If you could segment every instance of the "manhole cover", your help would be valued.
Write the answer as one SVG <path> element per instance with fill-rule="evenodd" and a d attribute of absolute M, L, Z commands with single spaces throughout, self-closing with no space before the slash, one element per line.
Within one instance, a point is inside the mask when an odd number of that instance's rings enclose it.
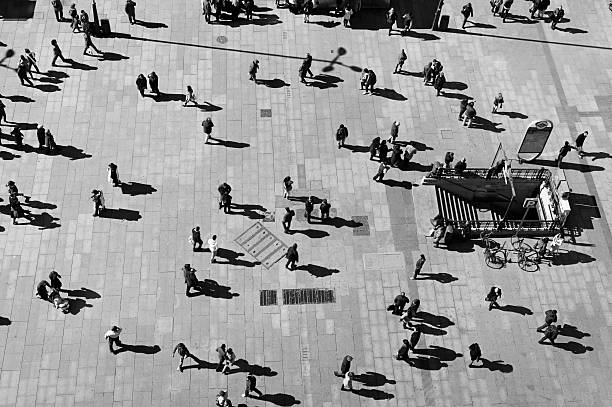
<path fill-rule="evenodd" d="M 283 305 L 319 304 L 330 303 L 335 303 L 335 297 L 334 290 L 324 289 L 282 289 L 283 299 Z"/>
<path fill-rule="evenodd" d="M 261 109 L 260 113 L 261 117 L 272 117 L 272 113 L 271 109 Z"/>
<path fill-rule="evenodd" d="M 227 43 L 228 42 L 228 38 L 225 36 L 218 36 L 216 40 L 218 43 L 223 44 Z"/>
<path fill-rule="evenodd" d="M 277 300 L 277 291 L 275 290 L 261 290 L 260 293 L 260 306 L 263 306 L 278 305 Z"/>

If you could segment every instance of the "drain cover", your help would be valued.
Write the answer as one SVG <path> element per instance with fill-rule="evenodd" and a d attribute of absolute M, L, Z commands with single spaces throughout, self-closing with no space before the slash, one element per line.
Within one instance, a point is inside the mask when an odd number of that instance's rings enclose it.
<path fill-rule="evenodd" d="M 261 109 L 260 112 L 261 117 L 272 117 L 272 113 L 271 109 Z"/>
<path fill-rule="evenodd" d="M 260 293 L 260 306 L 263 306 L 278 305 L 277 300 L 277 291 L 275 290 L 261 290 Z"/>
<path fill-rule="evenodd" d="M 282 289 L 283 299 L 283 305 L 319 304 L 330 303 L 335 303 L 335 295 L 334 290 L 324 289 Z"/>
<path fill-rule="evenodd" d="M 225 36 L 218 36 L 216 39 L 217 42 L 221 44 L 224 44 L 228 42 L 228 38 Z"/>
<path fill-rule="evenodd" d="M 367 216 L 352 216 L 351 218 L 354 223 L 358 225 L 353 228 L 353 235 L 356 236 L 368 236 L 370 235 L 370 231 L 369 227 L 368 218 Z"/>

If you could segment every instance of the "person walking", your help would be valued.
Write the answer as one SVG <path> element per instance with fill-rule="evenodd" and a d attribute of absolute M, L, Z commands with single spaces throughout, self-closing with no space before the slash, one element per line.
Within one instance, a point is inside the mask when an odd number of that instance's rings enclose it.
<path fill-rule="evenodd" d="M 0 124 L 4 120 L 5 123 L 8 123 L 7 118 L 6 109 L 5 111 L 6 106 L 0 99 Z"/>
<path fill-rule="evenodd" d="M 551 29 L 554 30 L 556 29 L 558 23 L 561 22 L 564 16 L 564 9 L 560 5 L 553 13 L 551 17 Z"/>
<path fill-rule="evenodd" d="M 218 249 L 218 244 L 217 235 L 212 235 L 208 240 L 208 246 L 211 253 L 211 256 L 210 263 L 215 263 L 216 261 L 216 257 Z"/>
<path fill-rule="evenodd" d="M 446 168 L 450 168 L 452 163 L 454 159 L 454 153 L 452 152 L 447 152 L 445 155 L 444 161 L 445 165 Z"/>
<path fill-rule="evenodd" d="M 231 402 L 228 398 L 227 393 L 226 391 L 220 390 L 216 397 L 216 401 L 215 405 L 218 407 L 232 407 L 232 403 Z"/>
<path fill-rule="evenodd" d="M 246 376 L 245 391 L 242 395 L 242 397 L 251 397 L 250 394 L 252 392 L 257 393 L 258 396 L 262 398 L 263 394 L 256 386 L 257 386 L 257 380 L 255 376 L 251 373 L 250 373 Z"/>
<path fill-rule="evenodd" d="M 306 218 L 308 223 L 311 223 L 311 219 L 312 213 L 314 209 L 314 203 L 313 196 L 311 196 L 306 200 L 305 205 L 305 215 L 304 215 Z"/>
<path fill-rule="evenodd" d="M 475 362 L 476 363 L 480 362 L 482 355 L 482 353 L 478 343 L 472 343 L 469 347 L 469 352 L 471 361 L 469 365 L 469 367 L 473 367 Z"/>
<path fill-rule="evenodd" d="M 26 57 L 28 64 L 28 70 L 32 78 L 32 67 L 34 67 L 35 68 L 37 73 L 40 73 L 39 67 L 37 66 L 37 62 L 35 53 L 26 48 L 25 51 Z"/>
<path fill-rule="evenodd" d="M 556 309 L 552 309 L 554 310 L 549 310 L 545 311 L 545 323 L 536 329 L 537 332 L 541 332 L 546 328 L 551 325 L 557 322 L 557 313 L 558 313 Z"/>
<path fill-rule="evenodd" d="M 221 184 L 220 184 L 218 188 L 219 196 L 219 211 L 223 206 L 223 196 L 230 193 L 232 189 L 230 185 L 225 182 Z"/>
<path fill-rule="evenodd" d="M 23 146 L 23 142 L 24 136 L 20 129 L 19 125 L 15 125 L 13 129 L 10 134 L 14 137 L 15 144 L 18 148 L 22 148 Z"/>
<path fill-rule="evenodd" d="M 298 261 L 299 261 L 299 255 L 297 249 L 297 243 L 294 243 L 293 245 L 289 247 L 286 253 L 285 257 L 287 258 L 287 262 L 285 267 L 290 270 L 294 270 Z"/>
<path fill-rule="evenodd" d="M 104 201 L 104 199 L 102 191 L 94 189 L 92 192 L 91 200 L 94 202 L 94 210 L 93 217 L 100 216 L 102 212 L 105 208 Z"/>
<path fill-rule="evenodd" d="M 418 311 L 420 306 L 420 299 L 413 299 L 408 307 L 400 319 L 403 324 L 403 329 L 413 329 L 413 325 L 409 322 L 416 317 Z"/>
<path fill-rule="evenodd" d="M 465 98 L 460 101 L 460 105 L 459 110 L 458 120 L 461 121 L 463 120 L 463 116 L 467 108 L 469 100 Z"/>
<path fill-rule="evenodd" d="M 407 147 L 405 151 L 404 152 L 403 161 L 402 165 L 407 166 L 408 164 L 417 152 L 417 149 L 413 147 Z"/>
<path fill-rule="evenodd" d="M 489 302 L 488 310 L 491 311 L 494 307 L 498 309 L 500 308 L 499 303 L 498 305 L 497 300 L 502 297 L 502 292 L 500 288 L 493 286 L 492 286 L 489 291 L 485 298 L 485 302 Z"/>
<path fill-rule="evenodd" d="M 304 22 L 305 23 L 309 23 L 310 16 L 312 13 L 314 5 L 313 6 L 312 0 L 306 0 L 303 6 Z"/>
<path fill-rule="evenodd" d="M 61 0 L 51 0 L 51 5 L 53 6 L 55 17 L 58 22 L 62 22 L 64 21 L 63 12 L 63 6 L 61 2 Z"/>
<path fill-rule="evenodd" d="M 500 9 L 502 5 L 503 0 L 490 0 L 491 10 L 493 16 L 494 16 L 500 12 Z"/>
<path fill-rule="evenodd" d="M 473 11 L 472 4 L 468 3 L 463 6 L 461 10 L 461 14 L 463 15 L 464 21 L 463 19 L 462 29 L 465 29 L 465 26 L 468 21 L 469 17 L 473 17 Z"/>
<path fill-rule="evenodd" d="M 49 275 L 50 287 L 58 291 L 61 291 L 62 283 L 60 280 L 61 276 L 61 275 L 54 270 L 49 273 Z"/>
<path fill-rule="evenodd" d="M 347 28 L 351 26 L 350 22 L 353 14 L 354 14 L 354 12 L 350 5 L 346 5 L 348 6 L 345 8 L 343 19 L 343 25 L 346 29 Z"/>
<path fill-rule="evenodd" d="M 402 345 L 399 349 L 397 354 L 396 357 L 397 360 L 409 360 L 409 357 L 410 343 L 407 338 L 402 340 Z"/>
<path fill-rule="evenodd" d="M 89 55 L 87 52 L 90 47 L 94 50 L 99 54 L 103 54 L 103 52 L 98 49 L 94 44 L 91 38 L 91 36 L 88 32 L 84 32 L 83 35 L 85 45 L 83 53 L 83 55 Z"/>
<path fill-rule="evenodd" d="M 195 252 L 202 249 L 203 241 L 201 237 L 200 227 L 199 226 L 195 226 L 191 231 L 192 235 L 191 236 L 192 240 L 193 252 Z"/>
<path fill-rule="evenodd" d="M 231 214 L 232 196 L 228 193 L 227 193 L 222 196 L 222 200 L 221 203 L 225 214 Z"/>
<path fill-rule="evenodd" d="M 245 16 L 247 21 L 252 21 L 254 6 L 254 0 L 247 0 L 244 2 Z"/>
<path fill-rule="evenodd" d="M 385 162 L 381 162 L 380 164 L 377 172 L 373 178 L 373 180 L 379 182 L 383 181 L 385 174 L 387 173 L 390 168 Z"/>
<path fill-rule="evenodd" d="M 182 372 L 183 372 L 183 367 L 184 359 L 188 357 L 189 357 L 194 360 L 196 360 L 192 354 L 190 353 L 188 349 L 184 343 L 180 342 L 175 347 L 173 351 L 172 356 L 173 358 L 175 355 L 175 353 L 178 353 L 180 357 L 180 361 L 179 365 L 176 370 Z"/>
<path fill-rule="evenodd" d="M 210 24 L 211 22 L 212 7 L 211 6 L 211 0 L 203 0 L 203 13 L 201 14 L 205 15 L 205 19 L 206 23 Z"/>
<path fill-rule="evenodd" d="M 211 135 L 214 124 L 211 119 L 212 118 L 208 117 L 202 122 L 203 131 L 206 137 L 205 140 L 205 144 L 208 144 L 209 140 L 213 137 Z"/>
<path fill-rule="evenodd" d="M 27 81 L 28 86 L 29 86 L 33 87 L 34 85 L 32 81 L 27 77 L 28 71 L 28 63 L 23 59 L 22 59 L 19 64 L 16 70 L 18 76 L 20 80 L 21 84 L 25 86 Z"/>
<path fill-rule="evenodd" d="M 313 59 L 310 53 L 307 53 L 305 58 L 302 63 L 302 67 L 304 72 L 304 74 L 308 74 L 311 78 L 315 75 L 311 72 L 311 68 Z"/>
<path fill-rule="evenodd" d="M 249 80 L 254 81 L 255 84 L 257 84 L 257 72 L 259 68 L 259 62 L 256 58 L 256 60 L 253 60 L 249 68 Z"/>
<path fill-rule="evenodd" d="M 390 165 L 393 167 L 397 168 L 401 165 L 402 161 L 401 156 L 402 156 L 402 152 L 401 148 L 399 144 L 395 144 L 393 147 L 391 156 L 390 161 Z"/>
<path fill-rule="evenodd" d="M 46 151 L 48 154 L 56 150 L 57 146 L 54 140 L 54 138 L 52 134 L 48 128 L 45 133 L 45 139 Z"/>
<path fill-rule="evenodd" d="M 344 377 L 342 383 L 341 387 L 341 391 L 351 391 L 352 393 L 353 389 L 352 380 L 354 376 L 354 372 L 347 372 Z"/>
<path fill-rule="evenodd" d="M 433 86 L 434 88 L 437 92 L 436 96 L 440 96 L 441 93 L 443 93 L 442 89 L 443 89 L 446 82 L 445 74 L 441 72 L 436 78 Z"/>
<path fill-rule="evenodd" d="M 368 79 L 369 75 L 369 70 L 368 68 L 364 68 L 362 71 L 361 77 L 360 80 L 360 90 L 367 90 Z"/>
<path fill-rule="evenodd" d="M 286 199 L 290 199 L 292 189 L 293 181 L 292 181 L 290 176 L 286 176 L 283 180 L 283 193 L 284 193 L 283 197 Z"/>
<path fill-rule="evenodd" d="M 561 329 L 561 325 L 549 325 L 544 331 L 544 336 L 537 342 L 540 344 L 544 344 L 544 341 L 548 339 L 553 346 L 555 346 L 555 341 Z"/>
<path fill-rule="evenodd" d="M 561 165 L 563 160 L 572 148 L 572 147 L 569 142 L 570 141 L 565 141 L 564 145 L 563 145 L 559 151 L 557 159 L 556 158 L 558 168 L 561 168 Z"/>
<path fill-rule="evenodd" d="M 231 367 L 235 364 L 236 358 L 236 356 L 232 348 L 228 348 L 227 351 L 224 366 L 221 373 L 227 375 L 231 372 Z"/>
<path fill-rule="evenodd" d="M 504 101 L 502 93 L 500 92 L 494 99 L 493 104 L 492 113 L 495 113 L 499 110 L 497 109 L 501 109 L 503 106 Z"/>
<path fill-rule="evenodd" d="M 402 292 L 396 296 L 392 305 L 389 307 L 392 311 L 394 315 L 401 315 L 403 312 L 405 306 L 408 302 L 409 301 L 405 294 L 405 292 Z"/>
<path fill-rule="evenodd" d="M 152 93 L 156 94 L 158 96 L 160 95 L 159 86 L 159 79 L 157 75 L 153 70 L 148 76 L 148 82 Z"/>
<path fill-rule="evenodd" d="M 199 282 L 195 274 L 196 270 L 192 268 L 189 263 L 185 263 L 182 269 L 184 277 L 184 281 L 186 285 L 186 289 L 185 294 L 188 298 L 191 294 L 191 288 L 198 290 L 200 290 Z"/>
<path fill-rule="evenodd" d="M 380 136 L 379 138 L 378 136 L 373 139 L 372 140 L 370 146 L 369 145 L 370 160 L 374 160 L 373 159 L 376 155 L 380 146 Z"/>
<path fill-rule="evenodd" d="M 400 122 L 398 121 L 394 121 L 391 127 L 390 132 L 390 136 L 388 140 L 389 143 L 393 144 L 395 143 L 397 138 L 398 138 Z"/>
<path fill-rule="evenodd" d="M 295 215 L 295 211 L 294 211 L 288 207 L 285 208 L 286 211 L 283 217 L 282 224 L 285 233 L 290 233 L 291 231 L 291 224 L 292 220 Z"/>
<path fill-rule="evenodd" d="M 419 341 L 421 336 L 421 327 L 416 325 L 414 331 L 411 335 L 409 341 L 409 350 L 411 350 L 414 354 L 414 352 Z"/>
<path fill-rule="evenodd" d="M 344 147 L 346 138 L 348 138 L 348 129 L 343 125 L 345 124 L 340 124 L 340 125 L 336 133 L 336 140 L 338 145 L 338 149 Z"/>
<path fill-rule="evenodd" d="M 145 76 L 141 73 L 142 74 L 139 74 L 136 80 L 136 84 L 137 88 L 143 98 L 145 95 L 145 91 L 147 88 L 147 80 Z"/>
<path fill-rule="evenodd" d="M 588 131 L 585 131 L 581 133 L 576 137 L 575 146 L 574 148 L 577 150 L 578 155 L 582 158 L 585 154 L 583 150 L 583 145 L 588 134 Z"/>
<path fill-rule="evenodd" d="M 127 0 L 125 6 L 125 11 L 128 17 L 130 24 L 134 24 L 136 23 L 135 12 L 135 8 L 136 4 L 135 1 L 131 0 Z"/>
<path fill-rule="evenodd" d="M 393 73 L 395 74 L 400 73 L 403 69 L 403 65 L 407 59 L 407 56 L 404 49 L 402 49 L 399 55 L 397 64 L 396 65 Z"/>
<path fill-rule="evenodd" d="M 122 331 L 122 329 L 116 326 L 112 326 L 110 330 L 105 333 L 104 338 L 108 341 L 109 351 L 113 354 L 117 354 L 117 350 L 113 349 L 113 344 L 117 345 L 115 346 L 123 347 L 123 345 L 120 340 L 119 336 Z"/>
<path fill-rule="evenodd" d="M 108 182 L 113 184 L 114 188 L 120 185 L 121 183 L 119 179 L 118 172 L 118 168 L 116 164 L 112 163 L 108 164 L 108 169 L 107 173 L 108 177 Z"/>
<path fill-rule="evenodd" d="M 185 101 L 184 106 L 185 108 L 189 102 L 193 103 L 196 107 L 197 105 L 197 100 L 193 90 L 191 86 L 189 84 L 187 87 L 187 93 L 185 97 Z"/>
<path fill-rule="evenodd" d="M 474 119 L 476 116 L 476 111 L 474 107 L 474 102 L 473 100 L 468 103 L 468 104 L 465 111 L 465 117 L 463 123 L 464 127 L 465 126 L 471 127 Z"/>
<path fill-rule="evenodd" d="M 217 352 L 218 360 L 218 364 L 216 370 L 217 372 L 221 372 L 223 370 L 225 362 L 226 356 L 226 346 L 225 344 L 221 344 L 215 351 Z"/>
<path fill-rule="evenodd" d="M 39 146 L 38 148 L 42 151 L 44 149 L 45 145 L 45 129 L 41 124 L 37 129 L 37 138 Z"/>
<path fill-rule="evenodd" d="M 372 95 L 374 92 L 374 87 L 377 81 L 377 78 L 375 72 L 371 69 L 370 69 L 367 76 L 366 89 L 363 95 L 368 94 L 368 93 Z"/>
<path fill-rule="evenodd" d="M 412 16 L 409 11 L 402 16 L 402 20 L 404 27 L 402 32 L 402 36 L 405 36 L 411 31 L 413 20 Z"/>
<path fill-rule="evenodd" d="M 397 14 L 394 8 L 390 8 L 386 14 L 387 23 L 389 27 L 388 30 L 388 36 L 391 36 L 393 26 L 397 21 Z"/>
<path fill-rule="evenodd" d="M 346 355 L 343 359 L 341 363 L 340 370 L 338 371 L 334 371 L 334 375 L 338 377 L 342 377 L 342 378 L 349 372 L 351 367 L 351 363 L 353 359 L 353 357 L 349 355 Z"/>
<path fill-rule="evenodd" d="M 322 223 L 330 219 L 330 214 L 331 204 L 329 204 L 327 199 L 323 199 L 320 205 L 321 219 Z"/>
<path fill-rule="evenodd" d="M 417 279 L 422 269 L 422 268 L 426 261 L 425 255 L 424 254 L 420 254 L 420 256 L 416 263 L 415 268 L 415 270 L 412 279 L 415 280 Z"/>
<path fill-rule="evenodd" d="M 49 297 L 47 287 L 50 287 L 49 283 L 46 280 L 42 280 L 37 284 L 36 289 L 36 296 L 41 299 L 45 301 L 49 301 Z"/>
<path fill-rule="evenodd" d="M 76 8 L 76 5 L 73 3 L 70 7 L 69 12 L 70 18 L 71 16 L 71 23 L 70 25 L 73 33 L 78 31 L 80 26 L 80 22 Z"/>
<path fill-rule="evenodd" d="M 504 0 L 502 10 L 500 14 L 501 18 L 502 16 L 502 21 L 505 23 L 509 13 L 509 11 L 514 1 L 515 0 Z"/>

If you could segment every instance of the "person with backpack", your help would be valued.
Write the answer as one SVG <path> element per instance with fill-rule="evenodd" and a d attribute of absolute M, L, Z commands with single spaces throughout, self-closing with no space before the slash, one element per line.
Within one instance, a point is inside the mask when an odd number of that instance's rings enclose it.
<path fill-rule="evenodd" d="M 556 342 L 554 342 L 558 335 L 561 328 L 561 325 L 550 325 L 545 329 L 544 334 L 544 336 L 537 342 L 540 344 L 545 344 L 543 343 L 547 338 L 554 347 L 555 343 Z"/>
<path fill-rule="evenodd" d="M 492 288 L 491 286 L 489 293 L 485 296 L 485 301 L 490 303 L 489 304 L 488 308 L 490 312 L 494 307 L 499 309 L 500 307 L 497 301 L 502 296 L 502 292 L 500 288 L 493 286 Z"/>
<path fill-rule="evenodd" d="M 395 68 L 393 72 L 394 74 L 398 73 L 402 71 L 403 65 L 407 59 L 407 56 L 404 49 L 402 49 L 398 58 L 398 61 Z"/>
<path fill-rule="evenodd" d="M 393 25 L 396 23 L 397 19 L 397 14 L 393 7 L 391 7 L 386 14 L 386 18 L 388 26 L 389 26 L 388 31 L 388 36 L 391 36 Z"/>
<path fill-rule="evenodd" d="M 564 15 L 564 9 L 560 5 L 553 13 L 551 17 L 551 30 L 555 30 L 558 23 L 563 19 Z"/>
<path fill-rule="evenodd" d="M 461 10 L 461 14 L 463 15 L 464 21 L 463 19 L 462 29 L 465 29 L 465 26 L 468 21 L 469 17 L 473 17 L 473 8 L 471 3 L 468 3 L 463 6 Z"/>
<path fill-rule="evenodd" d="M 554 309 L 553 310 L 549 310 L 545 311 L 545 323 L 536 329 L 537 332 L 541 332 L 546 328 L 551 325 L 557 322 L 557 311 L 558 310 Z"/>
<path fill-rule="evenodd" d="M 348 136 L 348 129 L 343 125 L 345 124 L 340 124 L 335 137 L 338 145 L 338 149 L 339 149 L 345 145 L 345 141 Z"/>
<path fill-rule="evenodd" d="M 63 14 L 63 6 L 61 2 L 61 0 L 52 0 L 51 3 L 53 7 L 56 19 L 59 23 L 64 21 Z"/>
<path fill-rule="evenodd" d="M 177 353 L 178 353 L 180 357 L 180 363 L 176 370 L 182 372 L 183 372 L 183 367 L 184 359 L 188 357 L 193 358 L 191 359 L 196 360 L 192 354 L 189 351 L 185 344 L 181 342 L 177 344 L 173 351 L 172 356 L 173 358 L 176 352 Z"/>
<path fill-rule="evenodd" d="M 479 362 L 482 356 L 482 353 L 478 343 L 474 343 L 469 346 L 469 352 L 471 361 L 469 365 L 469 367 L 473 367 L 474 363 L 475 363 Z"/>

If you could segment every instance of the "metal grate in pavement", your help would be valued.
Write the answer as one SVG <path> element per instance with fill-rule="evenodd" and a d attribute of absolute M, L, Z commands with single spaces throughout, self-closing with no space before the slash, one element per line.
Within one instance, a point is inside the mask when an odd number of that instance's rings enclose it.
<path fill-rule="evenodd" d="M 221 35 L 216 38 L 216 41 L 221 44 L 224 44 L 228 42 L 228 38 L 225 36 Z"/>
<path fill-rule="evenodd" d="M 261 109 L 260 112 L 260 116 L 263 117 L 272 117 L 272 110 L 270 109 Z"/>
<path fill-rule="evenodd" d="M 368 219 L 368 216 L 352 216 L 351 218 L 353 222 L 354 222 L 361 225 L 360 226 L 354 227 L 353 230 L 353 235 L 356 236 L 368 236 L 370 235 L 370 231 Z"/>
<path fill-rule="evenodd" d="M 264 267 L 268 269 L 284 256 L 288 247 L 258 221 L 246 230 L 234 240 L 236 243 L 261 263 Z"/>
<path fill-rule="evenodd" d="M 278 305 L 277 296 L 277 291 L 275 290 L 260 290 L 260 306 L 263 306 Z"/>
<path fill-rule="evenodd" d="M 284 305 L 320 304 L 331 303 L 335 303 L 335 295 L 334 290 L 328 289 L 283 289 L 282 292 Z"/>

